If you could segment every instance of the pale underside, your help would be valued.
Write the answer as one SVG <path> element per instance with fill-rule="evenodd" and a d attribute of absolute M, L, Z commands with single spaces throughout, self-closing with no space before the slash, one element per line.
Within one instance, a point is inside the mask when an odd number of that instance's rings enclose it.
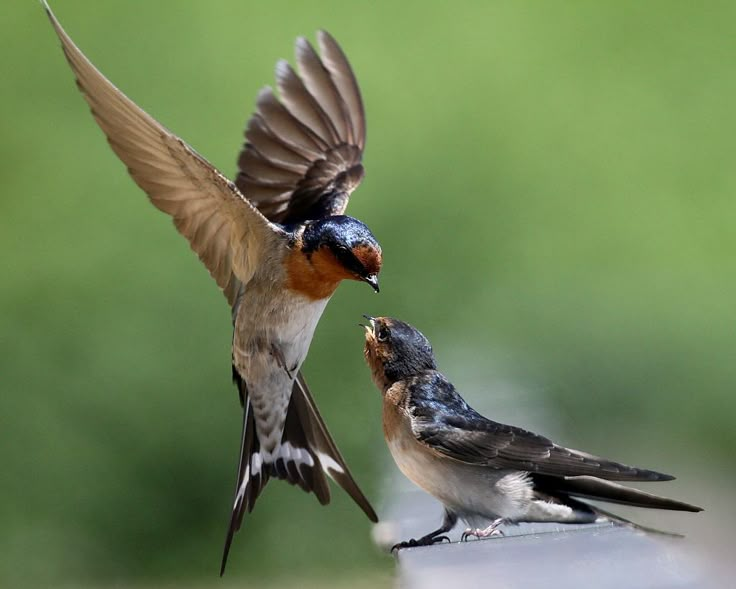
<path fill-rule="evenodd" d="M 404 425 L 393 428 L 395 435 L 388 440 L 388 447 L 399 469 L 415 484 L 436 498 L 447 508 L 473 527 L 481 528 L 499 517 L 509 521 L 542 522 L 551 521 L 564 523 L 587 522 L 594 521 L 596 516 L 589 512 L 577 510 L 562 504 L 537 498 L 527 472 L 508 469 L 496 469 L 439 457 L 425 445 L 417 441 L 412 432 L 406 416 L 401 416 Z M 389 405 L 384 411 L 396 411 L 395 407 Z"/>
<path fill-rule="evenodd" d="M 306 356 L 317 324 L 329 299 L 312 300 L 303 295 L 278 287 L 283 277 L 268 275 L 264 272 L 257 272 L 244 289 L 235 310 L 233 344 L 233 363 L 236 369 L 243 376 L 254 415 L 256 427 L 262 451 L 267 454 L 277 450 L 280 443 L 293 383 Z M 268 266 L 282 268 L 281 263 Z"/>

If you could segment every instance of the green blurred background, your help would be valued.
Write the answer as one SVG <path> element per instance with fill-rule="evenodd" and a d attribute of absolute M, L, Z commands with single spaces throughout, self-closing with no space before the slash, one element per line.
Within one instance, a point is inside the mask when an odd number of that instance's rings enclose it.
<path fill-rule="evenodd" d="M 470 398 L 493 410 L 495 389 L 482 383 L 505 381 L 528 392 L 525 402 L 550 408 L 549 427 L 565 444 L 677 474 L 679 479 L 655 490 L 706 506 L 704 514 L 636 514 L 638 519 L 688 533 L 687 545 L 722 565 L 733 520 L 736 384 L 734 105 L 736 101 L 736 4 L 652 2 L 303 3 L 223 1 L 105 2 L 58 0 L 51 5 L 73 39 L 100 69 L 137 102 L 232 177 L 244 126 L 259 87 L 272 82 L 275 60 L 291 57 L 294 38 L 326 27 L 342 43 L 361 81 L 369 124 L 365 179 L 348 212 L 368 222 L 383 245 L 386 260 L 380 297 L 358 283 L 343 284 L 324 315 L 304 368 L 324 415 L 360 482 L 377 504 L 388 463 L 381 436 L 379 398 L 363 364 L 360 313 L 394 315 L 415 323 L 432 339 L 442 367 Z M 229 512 L 240 434 L 239 408 L 229 369 L 230 313 L 221 294 L 166 216 L 153 209 L 109 149 L 77 91 L 56 39 L 37 1 L 7 4 L 0 22 L 0 133 L 2 287 L 0 291 L 0 423 L 2 427 L 0 505 L 0 586 L 388 586 L 393 564 L 372 546 L 368 521 L 340 492 L 328 509 L 287 484 L 272 483 L 236 538 L 225 581 L 215 578 Z M 525 412 L 498 416 L 526 425 Z"/>

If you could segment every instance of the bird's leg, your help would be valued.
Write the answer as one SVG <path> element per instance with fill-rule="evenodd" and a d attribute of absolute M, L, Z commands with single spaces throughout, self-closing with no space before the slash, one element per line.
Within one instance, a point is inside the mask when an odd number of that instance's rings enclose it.
<path fill-rule="evenodd" d="M 444 541 L 450 542 L 449 536 L 443 535 L 448 532 L 454 527 L 457 522 L 457 515 L 445 509 L 443 522 L 441 527 L 425 535 L 418 539 L 412 539 L 395 544 L 391 549 L 391 552 L 404 548 L 422 546 L 427 546 Z"/>
<path fill-rule="evenodd" d="M 461 537 L 461 541 L 467 541 L 472 536 L 479 538 L 483 538 L 491 536 L 504 536 L 503 532 L 497 528 L 506 522 L 503 518 L 498 518 L 492 522 L 489 526 L 484 529 L 475 529 L 469 528 L 464 531 Z"/>

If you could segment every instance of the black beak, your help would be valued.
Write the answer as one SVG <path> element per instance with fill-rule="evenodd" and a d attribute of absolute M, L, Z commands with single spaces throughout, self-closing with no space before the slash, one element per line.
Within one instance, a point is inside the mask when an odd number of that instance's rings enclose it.
<path fill-rule="evenodd" d="M 379 293 L 380 291 L 378 282 L 378 278 L 377 274 L 372 274 L 362 278 L 362 280 L 370 285 L 373 289 L 375 293 Z"/>

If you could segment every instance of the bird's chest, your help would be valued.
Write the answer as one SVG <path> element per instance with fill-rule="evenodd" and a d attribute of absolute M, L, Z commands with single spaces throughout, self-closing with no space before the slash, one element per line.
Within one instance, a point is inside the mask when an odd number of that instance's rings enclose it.
<path fill-rule="evenodd" d="M 473 521 L 476 516 L 486 520 L 501 517 L 516 518 L 521 514 L 531 492 L 531 487 L 524 473 L 512 472 L 464 463 L 441 455 L 416 440 L 411 430 L 409 418 L 390 403 L 385 403 L 383 413 L 384 432 L 389 449 L 398 467 L 407 478 L 443 503 L 447 507 L 468 521 Z"/>
<path fill-rule="evenodd" d="M 234 366 L 245 383 L 249 401 L 255 419 L 259 442 L 266 453 L 275 450 L 280 442 L 290 400 L 293 382 L 307 354 L 317 324 L 328 299 L 314 301 L 287 290 L 256 282 L 249 285 L 239 302 L 235 320 L 232 355 Z"/>
<path fill-rule="evenodd" d="M 327 298 L 314 300 L 288 289 L 266 288 L 255 285 L 244 293 L 236 316 L 233 343 L 236 364 L 246 377 L 259 369 L 268 369 L 267 365 L 275 363 L 295 375 L 307 353 L 317 324 L 329 299 Z"/>
<path fill-rule="evenodd" d="M 417 441 L 412 432 L 408 417 L 391 402 L 385 402 L 383 409 L 383 425 L 385 438 L 390 452 L 396 464 L 403 474 L 417 485 L 434 496 L 439 498 L 445 494 L 446 487 L 443 472 L 444 468 L 441 460 L 428 448 Z"/>

